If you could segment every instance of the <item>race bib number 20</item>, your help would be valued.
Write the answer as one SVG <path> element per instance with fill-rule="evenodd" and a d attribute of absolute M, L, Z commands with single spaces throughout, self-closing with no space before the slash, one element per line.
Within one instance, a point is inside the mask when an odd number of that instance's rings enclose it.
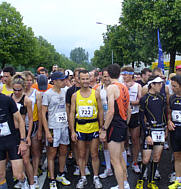
<path fill-rule="evenodd" d="M 92 117 L 93 115 L 93 107 L 91 106 L 79 106 L 79 116 L 82 117 Z"/>

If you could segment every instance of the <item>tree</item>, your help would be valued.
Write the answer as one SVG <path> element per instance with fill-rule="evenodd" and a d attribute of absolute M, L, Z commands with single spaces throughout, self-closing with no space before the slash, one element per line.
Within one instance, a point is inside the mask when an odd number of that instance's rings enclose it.
<path fill-rule="evenodd" d="M 78 64 L 82 64 L 84 62 L 88 62 L 88 58 L 89 58 L 88 52 L 84 51 L 86 50 L 80 47 L 79 47 L 77 48 L 76 48 L 72 50 L 71 49 L 70 55 L 70 59 Z"/>
<path fill-rule="evenodd" d="M 22 21 L 22 17 L 19 12 L 15 11 L 17 10 L 9 4 L 5 2 L 3 2 L 0 6 L 0 61 L 2 68 L 7 64 L 11 64 L 14 66 L 21 64 L 26 66 L 29 65 L 31 57 L 32 57 L 34 53 L 34 49 L 36 41 L 35 42 L 34 34 L 31 28 L 24 25 Z"/>
<path fill-rule="evenodd" d="M 181 1 L 179 0 L 141 0 L 124 0 L 123 5 L 123 13 L 124 21 L 129 29 L 136 33 L 140 36 L 146 36 L 145 42 L 154 41 L 153 48 L 157 48 L 157 30 L 159 27 L 160 33 L 160 37 L 163 49 L 166 54 L 170 54 L 170 72 L 174 72 L 175 59 L 176 55 L 181 53 L 181 16 L 180 18 L 181 12 Z"/>

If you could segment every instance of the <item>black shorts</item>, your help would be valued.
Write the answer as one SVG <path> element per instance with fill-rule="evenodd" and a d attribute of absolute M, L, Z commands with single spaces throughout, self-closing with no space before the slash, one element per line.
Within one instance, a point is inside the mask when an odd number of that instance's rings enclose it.
<path fill-rule="evenodd" d="M 146 143 L 146 138 L 144 138 L 143 145 L 143 150 L 153 150 L 153 147 L 158 145 L 161 146 L 159 145 L 164 146 L 164 142 L 154 142 L 153 145 L 150 145 Z"/>
<path fill-rule="evenodd" d="M 8 154 L 8 158 L 11 160 L 22 159 L 21 155 L 18 155 L 18 151 L 20 140 L 21 139 L 17 138 L 17 135 L 7 135 L 9 136 L 0 137 L 0 161 L 2 160 L 6 160 L 7 156 L 7 152 Z"/>
<path fill-rule="evenodd" d="M 171 146 L 173 150 L 173 152 L 181 152 L 181 127 L 177 127 L 176 126 L 175 131 L 171 131 L 170 134 L 170 140 Z"/>
<path fill-rule="evenodd" d="M 38 129 L 39 124 L 38 126 L 38 121 L 33 121 L 33 124 L 31 133 L 31 137 L 32 137 L 36 136 Z M 27 137 L 29 127 L 26 127 L 26 135 Z"/>
<path fill-rule="evenodd" d="M 78 140 L 87 141 L 93 141 L 91 140 L 95 139 L 99 137 L 99 132 L 97 131 L 98 132 L 88 133 L 77 132 L 76 131 Z"/>
<path fill-rule="evenodd" d="M 127 127 L 119 127 L 109 126 L 108 130 L 107 131 L 107 141 L 108 143 L 112 141 L 117 142 L 121 142 L 126 140 L 127 138 Z"/>
<path fill-rule="evenodd" d="M 131 114 L 130 123 L 129 121 L 128 127 L 131 128 L 135 128 L 140 126 L 139 115 L 139 113 L 135 113 L 137 114 Z"/>

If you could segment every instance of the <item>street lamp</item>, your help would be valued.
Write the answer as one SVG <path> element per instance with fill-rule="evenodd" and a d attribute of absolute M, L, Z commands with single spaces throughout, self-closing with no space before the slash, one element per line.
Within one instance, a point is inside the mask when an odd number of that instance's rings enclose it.
<path fill-rule="evenodd" d="M 96 22 L 96 24 L 103 25 L 107 26 L 108 25 L 101 22 Z M 114 58 L 113 50 L 111 50 L 112 52 L 112 65 L 114 62 L 113 58 Z"/>

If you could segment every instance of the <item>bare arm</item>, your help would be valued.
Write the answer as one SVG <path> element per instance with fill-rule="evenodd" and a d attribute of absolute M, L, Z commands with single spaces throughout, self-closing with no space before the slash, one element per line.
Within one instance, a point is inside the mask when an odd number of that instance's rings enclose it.
<path fill-rule="evenodd" d="M 66 107 L 67 119 L 69 123 L 70 110 L 71 106 L 69 103 L 66 103 Z"/>
<path fill-rule="evenodd" d="M 141 94 L 142 98 L 148 91 L 148 86 L 146 85 L 142 88 Z"/>
<path fill-rule="evenodd" d="M 142 95 L 142 88 L 140 84 L 138 84 L 138 91 L 137 100 L 135 101 L 131 101 L 130 104 L 133 105 L 139 105 L 140 100 Z"/>
<path fill-rule="evenodd" d="M 101 101 L 100 94 L 97 90 L 95 93 L 95 94 L 98 106 L 98 112 L 99 126 L 102 127 L 103 125 L 104 115 Z"/>
<path fill-rule="evenodd" d="M 127 112 L 127 124 L 129 124 L 131 116 L 131 109 L 130 104 L 129 104 Z"/>
<path fill-rule="evenodd" d="M 38 113 L 38 130 L 37 137 L 38 135 L 38 140 L 41 140 L 42 136 L 42 99 L 41 92 L 40 94 L 37 90 L 36 94 L 36 98 Z"/>

